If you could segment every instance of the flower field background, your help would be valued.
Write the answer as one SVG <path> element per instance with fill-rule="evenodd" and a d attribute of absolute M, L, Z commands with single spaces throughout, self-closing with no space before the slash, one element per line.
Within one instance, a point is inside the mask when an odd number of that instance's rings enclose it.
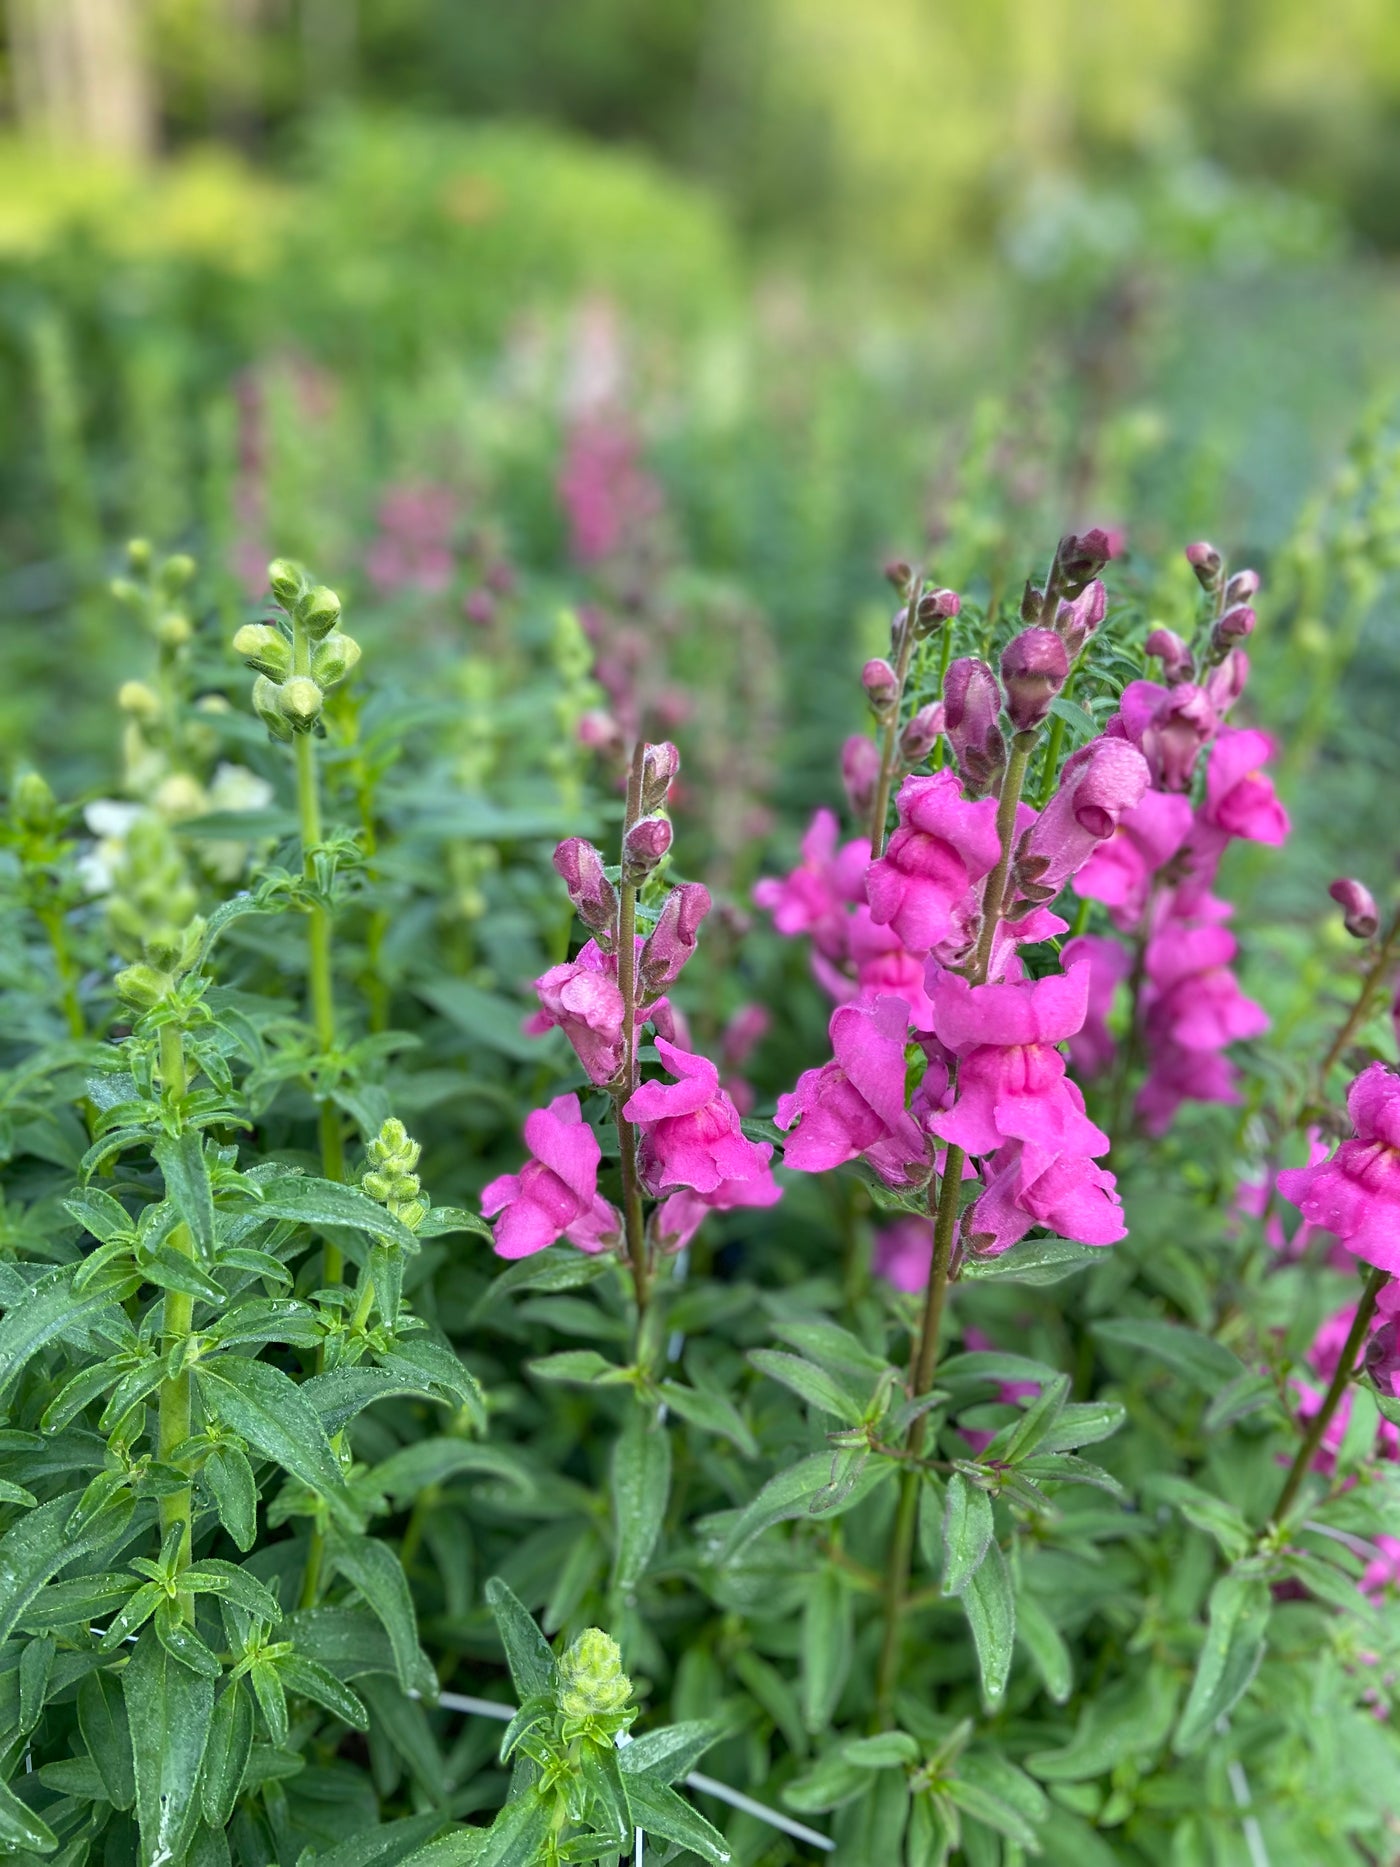
<path fill-rule="evenodd" d="M 536 7 L 115 5 L 96 51 L 78 0 L 12 1 L 2 29 L 10 129 L 0 148 L 0 1834 L 11 1857 L 79 1867 L 516 1867 L 568 1861 L 994 1867 L 1388 1867 L 1400 1858 L 1400 1071 L 1397 1049 L 1400 385 L 1394 372 L 1398 36 L 1387 8 L 1358 3 L 1327 32 L 1298 6 L 936 8 L 818 5 Z"/>

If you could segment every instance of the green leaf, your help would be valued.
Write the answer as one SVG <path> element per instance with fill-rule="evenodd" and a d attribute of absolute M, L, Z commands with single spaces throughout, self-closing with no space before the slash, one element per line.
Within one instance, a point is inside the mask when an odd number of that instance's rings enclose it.
<path fill-rule="evenodd" d="M 1029 1404 L 1019 1419 L 1000 1432 L 986 1451 L 987 1458 L 1014 1464 L 1028 1457 L 1037 1450 L 1043 1438 L 1057 1422 L 1064 1409 L 1070 1386 L 1069 1376 L 1061 1374 L 1043 1386 L 1040 1392 Z"/>
<path fill-rule="evenodd" d="M 45 1585 L 60 1569 L 112 1542 L 132 1513 L 128 1499 L 114 1511 L 101 1511 L 89 1519 L 81 1532 L 71 1534 L 68 1527 L 78 1497 L 71 1493 L 44 1503 L 16 1522 L 0 1539 L 0 1641 L 7 1639 Z"/>
<path fill-rule="evenodd" d="M 455 978 L 437 977 L 430 983 L 416 984 L 414 988 L 418 995 L 471 1038 L 512 1059 L 538 1065 L 550 1055 L 538 1037 L 528 1036 L 523 1029 L 526 1006 Z"/>
<path fill-rule="evenodd" d="M 722 1835 L 673 1790 L 655 1782 L 649 1776 L 629 1775 L 623 1776 L 633 1825 L 643 1830 L 648 1838 L 671 1842 L 721 1867 L 731 1859 L 730 1851 Z"/>
<path fill-rule="evenodd" d="M 1248 1371 L 1235 1355 L 1222 1344 L 1198 1332 L 1173 1323 L 1149 1319 L 1130 1318 L 1095 1321 L 1091 1326 L 1094 1334 L 1107 1343 L 1139 1351 L 1172 1367 L 1198 1390 L 1213 1395 Z"/>
<path fill-rule="evenodd" d="M 1211 1591 L 1207 1631 L 1188 1698 L 1175 1734 L 1174 1749 L 1183 1756 L 1197 1749 L 1211 1736 L 1219 1719 L 1227 1715 L 1249 1686 L 1263 1656 L 1272 1600 L 1268 1584 L 1257 1577 L 1228 1574 L 1218 1579 Z"/>
<path fill-rule="evenodd" d="M 748 1358 L 753 1366 L 821 1411 L 835 1416 L 853 1426 L 861 1421 L 863 1408 L 831 1375 L 812 1363 L 781 1351 L 757 1349 L 749 1352 Z"/>
<path fill-rule="evenodd" d="M 630 1846 L 632 1830 L 624 1786 L 619 1767 L 617 1749 L 611 1744 L 604 1746 L 585 1741 L 578 1754 L 583 1780 L 591 1794 L 593 1806 L 588 1819 L 611 1837 L 614 1847 L 620 1848 Z"/>
<path fill-rule="evenodd" d="M 220 1662 L 214 1653 L 183 1618 L 180 1606 L 162 1595 L 155 1605 L 154 1626 L 157 1637 L 170 1656 L 196 1673 L 211 1680 L 217 1680 L 221 1672 Z"/>
<path fill-rule="evenodd" d="M 422 1240 L 466 1231 L 494 1242 L 494 1233 L 489 1223 L 477 1214 L 459 1207 L 432 1207 L 416 1228 L 416 1235 Z"/>
<path fill-rule="evenodd" d="M 1037 1286 L 1053 1284 L 1106 1259 L 1102 1249 L 1085 1246 L 1063 1238 L 1024 1239 L 997 1256 L 981 1257 L 970 1253 L 963 1266 L 961 1277 L 975 1281 L 1002 1281 Z"/>
<path fill-rule="evenodd" d="M 444 1817 L 439 1811 L 403 1818 L 373 1827 L 369 1832 L 356 1834 L 326 1850 L 301 1856 L 304 1867 L 398 1867 L 414 1855 L 443 1825 Z"/>
<path fill-rule="evenodd" d="M 368 1268 L 380 1317 L 391 1330 L 397 1327 L 401 1308 L 404 1262 L 404 1254 L 399 1250 L 376 1243 L 370 1248 Z"/>
<path fill-rule="evenodd" d="M 239 1681 L 233 1680 L 225 1688 L 213 1708 L 201 1779 L 201 1805 L 205 1822 L 212 1828 L 223 1829 L 232 1818 L 235 1803 L 241 1791 L 251 1751 L 253 1732 L 253 1709 L 248 1693 Z"/>
<path fill-rule="evenodd" d="M 162 1175 L 168 1197 L 189 1229 L 201 1254 L 207 1259 L 213 1255 L 215 1240 L 215 1217 L 212 1190 L 201 1130 L 187 1126 L 176 1136 L 162 1136 L 154 1145 L 153 1152 Z"/>
<path fill-rule="evenodd" d="M 614 1449 L 611 1470 L 611 1490 L 615 1539 L 613 1585 L 626 1596 L 631 1594 L 644 1573 L 662 1528 L 670 1490 L 671 1448 L 666 1428 L 639 1406 L 631 1409 Z"/>
<path fill-rule="evenodd" d="M 110 1304 L 111 1296 L 105 1291 L 75 1295 L 72 1289 L 72 1268 L 50 1274 L 29 1288 L 23 1300 L 10 1308 L 0 1323 L 0 1395 L 4 1394 L 27 1363 L 58 1335 L 68 1332 L 84 1317 Z"/>
<path fill-rule="evenodd" d="M 512 1264 L 489 1284 L 474 1306 L 471 1320 L 479 1320 L 502 1298 L 518 1288 L 552 1292 L 578 1288 L 596 1280 L 609 1269 L 608 1254 L 587 1254 L 567 1245 L 555 1245 Z"/>
<path fill-rule="evenodd" d="M 1002 1834 L 1022 1848 L 1038 1852 L 1039 1845 L 1036 1828 L 1012 1805 L 983 1786 L 959 1776 L 947 1781 L 945 1792 L 951 1801 L 976 1820 Z"/>
<path fill-rule="evenodd" d="M 290 1220 L 313 1226 L 345 1226 L 411 1253 L 416 1249 L 416 1235 L 360 1189 L 308 1175 L 286 1175 L 259 1184 L 261 1199 L 243 1210 L 249 1216 Z"/>
<path fill-rule="evenodd" d="M 993 1512 L 990 1495 L 958 1470 L 949 1478 L 942 1528 L 944 1556 L 943 1593 L 958 1597 L 983 1562 L 993 1537 Z"/>
<path fill-rule="evenodd" d="M 251 1572 L 221 1559 L 206 1558 L 190 1565 L 178 1578 L 181 1591 L 210 1593 L 227 1599 L 254 1617 L 270 1624 L 281 1622 L 282 1614 L 277 1599 Z"/>
<path fill-rule="evenodd" d="M 985 1557 L 959 1596 L 974 1640 L 985 1698 L 992 1707 L 1002 1699 L 1008 1679 L 1016 1626 L 1015 1601 L 1006 1562 L 997 1543 L 989 1544 Z"/>
<path fill-rule="evenodd" d="M 1063 1406 L 1058 1417 L 1041 1437 L 1036 1448 L 1037 1454 L 1042 1456 L 1099 1442 L 1117 1432 L 1126 1420 L 1128 1410 L 1120 1403 L 1109 1399 Z"/>
<path fill-rule="evenodd" d="M 658 1387 L 659 1397 L 668 1408 L 693 1425 L 728 1439 L 746 1457 L 757 1458 L 759 1449 L 751 1431 L 731 1401 L 723 1394 L 664 1380 Z"/>
<path fill-rule="evenodd" d="M 325 1667 L 301 1653 L 295 1652 L 279 1660 L 279 1671 L 284 1684 L 293 1692 L 318 1704 L 361 1733 L 369 1728 L 369 1713 L 359 1696 Z M 435 1676 L 432 1689 L 436 1692 Z"/>
<path fill-rule="evenodd" d="M 484 1431 L 488 1425 L 485 1396 L 477 1379 L 449 1347 L 417 1335 L 398 1342 L 392 1352 L 379 1352 L 379 1365 L 389 1372 L 405 1378 L 415 1377 L 428 1383 L 431 1396 L 465 1408 L 474 1425 Z"/>
<path fill-rule="evenodd" d="M 137 1813 L 143 1867 L 164 1867 L 183 1858 L 199 1816 L 198 1787 L 213 1714 L 214 1682 L 177 1662 L 161 1644 L 151 1628 L 139 1640 L 122 1680 L 132 1742 Z"/>
<path fill-rule="evenodd" d="M 801 1706 L 804 1725 L 814 1735 L 829 1729 L 850 1669 L 854 1638 L 854 1620 L 851 1593 L 832 1566 L 822 1566 L 807 1584 L 803 1606 L 801 1644 Z"/>
<path fill-rule="evenodd" d="M 912 1737 L 901 1731 L 893 1730 L 847 1741 L 841 1748 L 841 1754 L 846 1761 L 863 1769 L 878 1770 L 917 1763 L 920 1756 L 919 1746 Z"/>
<path fill-rule="evenodd" d="M 386 1543 L 367 1536 L 348 1536 L 332 1531 L 327 1550 L 335 1566 L 353 1584 L 384 1626 L 392 1647 L 399 1682 L 405 1692 L 416 1691 L 430 1699 L 436 1697 L 437 1679 L 418 1643 L 417 1621 L 411 1593 L 399 1557 Z"/>
<path fill-rule="evenodd" d="M 815 1453 L 772 1477 L 729 1525 L 719 1560 L 726 1563 L 749 1541 L 777 1523 L 807 1514 L 833 1516 L 853 1508 L 893 1473 L 891 1462 L 870 1460 L 836 1504 L 819 1512 L 812 1507 L 830 1485 L 833 1463 L 830 1453 Z"/>
<path fill-rule="evenodd" d="M 133 1755 L 125 1703 L 119 1684 L 106 1672 L 98 1670 L 88 1673 L 80 1682 L 77 1695 L 77 1712 L 80 1731 L 109 1800 L 120 1810 L 131 1809 L 135 1799 Z"/>
<path fill-rule="evenodd" d="M 300 1383 L 299 1391 L 315 1411 L 326 1435 L 338 1433 L 365 1408 L 383 1399 L 408 1396 L 438 1400 L 439 1396 L 431 1389 L 428 1379 L 414 1371 L 358 1365 L 327 1370 Z"/>
<path fill-rule="evenodd" d="M 774 1333 L 808 1359 L 832 1371 L 870 1377 L 869 1386 L 890 1368 L 885 1357 L 869 1349 L 850 1331 L 825 1318 L 780 1319 L 774 1323 Z"/>
<path fill-rule="evenodd" d="M 7 1852 L 22 1850 L 40 1853 L 51 1853 L 58 1847 L 58 1840 L 46 1823 L 5 1785 L 0 1783 L 0 1846 Z"/>
<path fill-rule="evenodd" d="M 522 1797 L 507 1804 L 493 1822 L 478 1852 L 470 1856 L 474 1867 L 536 1867 L 544 1857 L 542 1847 L 553 1826 L 555 1799 L 544 1797 L 532 1787 Z"/>
<path fill-rule="evenodd" d="M 555 1693 L 557 1664 L 548 1643 L 527 1610 L 501 1578 L 492 1576 L 485 1585 L 485 1597 L 495 1619 L 515 1689 L 522 1699 Z"/>
<path fill-rule="evenodd" d="M 1234 1562 L 1249 1552 L 1255 1545 L 1256 1538 L 1247 1521 L 1234 1506 L 1202 1487 L 1177 1474 L 1150 1474 L 1144 1488 L 1149 1498 L 1162 1500 L 1175 1506 L 1185 1520 L 1213 1538 L 1229 1561 Z"/>
<path fill-rule="evenodd" d="M 526 1362 L 527 1371 L 540 1380 L 573 1385 L 615 1385 L 631 1378 L 631 1371 L 609 1361 L 595 1350 L 581 1349 L 560 1352 Z"/>
<path fill-rule="evenodd" d="M 659 1728 L 642 1734 L 619 1750 L 619 1763 L 624 1776 L 643 1775 L 660 1784 L 668 1784 L 688 1775 L 704 1754 L 724 1735 L 725 1727 L 719 1720 L 693 1720 Z"/>
<path fill-rule="evenodd" d="M 215 1448 L 208 1456 L 203 1467 L 202 1475 L 213 1498 L 219 1519 L 239 1549 L 245 1552 L 251 1550 L 256 1540 L 258 1494 L 251 1466 L 242 1448 L 232 1444 L 224 1444 Z"/>
<path fill-rule="evenodd" d="M 226 1353 L 196 1364 L 195 1375 L 202 1399 L 209 1412 L 262 1455 L 270 1459 L 340 1510 L 345 1511 L 344 1492 L 338 1462 L 317 1412 L 298 1385 L 285 1373 L 271 1364 Z"/>
<path fill-rule="evenodd" d="M 359 1484 L 401 1507 L 412 1503 L 425 1489 L 450 1483 L 455 1478 L 467 1475 L 508 1483 L 519 1496 L 534 1495 L 536 1479 L 517 1453 L 505 1447 L 456 1438 L 439 1437 L 410 1443 L 370 1470 Z"/>
<path fill-rule="evenodd" d="M 1033 1594 L 1023 1589 L 1018 1595 L 1016 1605 L 1016 1640 L 1026 1651 L 1050 1698 L 1057 1704 L 1064 1704 L 1070 1696 L 1073 1680 L 1071 1656 L 1067 1645 L 1045 1608 Z"/>

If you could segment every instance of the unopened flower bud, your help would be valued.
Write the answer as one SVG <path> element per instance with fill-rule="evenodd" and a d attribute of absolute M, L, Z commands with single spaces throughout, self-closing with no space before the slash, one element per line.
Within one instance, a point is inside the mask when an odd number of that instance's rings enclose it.
<path fill-rule="evenodd" d="M 1034 628 L 1023 631 L 1009 643 L 1001 658 L 1000 667 L 1008 715 L 1017 731 L 1032 730 L 1043 722 L 1068 676 L 1069 659 L 1064 642 L 1053 630 Z"/>
<path fill-rule="evenodd" d="M 152 556 L 152 546 L 148 540 L 137 537 L 130 540 L 126 547 L 126 556 L 128 564 L 133 573 L 139 575 L 143 574 L 149 569 Z"/>
<path fill-rule="evenodd" d="M 1245 568 L 1231 576 L 1226 586 L 1225 601 L 1228 606 L 1247 602 L 1257 594 L 1261 582 L 1258 572 L 1250 568 Z"/>
<path fill-rule="evenodd" d="M 897 700 L 899 693 L 899 681 L 894 669 L 887 660 L 873 657 L 864 664 L 861 677 L 862 683 L 872 708 L 878 717 L 887 713 Z"/>
<path fill-rule="evenodd" d="M 260 674 L 254 683 L 252 691 L 252 702 L 254 709 L 272 737 L 283 742 L 290 740 L 293 732 L 281 710 L 281 688 L 276 682 Z"/>
<path fill-rule="evenodd" d="M 1219 550 L 1207 541 L 1198 541 L 1186 546 L 1185 555 L 1203 589 L 1212 592 L 1218 590 L 1224 567 L 1224 562 Z"/>
<path fill-rule="evenodd" d="M 945 710 L 942 702 L 934 702 L 918 710 L 904 726 L 899 743 L 901 758 L 907 765 L 917 765 L 928 757 L 944 729 Z"/>
<path fill-rule="evenodd" d="M 673 838 L 673 828 L 669 818 L 661 813 L 640 818 L 624 836 L 622 869 L 624 883 L 636 887 L 647 878 L 669 851 Z"/>
<path fill-rule="evenodd" d="M 1020 619 L 1027 624 L 1037 623 L 1043 612 L 1046 595 L 1045 591 L 1028 578 L 1025 584 L 1020 605 Z"/>
<path fill-rule="evenodd" d="M 915 612 L 915 636 L 921 640 L 935 633 L 946 622 L 957 616 L 960 612 L 961 600 L 957 592 L 945 587 L 924 592 L 920 597 Z"/>
<path fill-rule="evenodd" d="M 145 594 L 141 587 L 127 578 L 115 577 L 109 581 L 108 588 L 110 595 L 125 608 L 138 612 L 145 601 Z"/>
<path fill-rule="evenodd" d="M 274 560 L 268 565 L 267 574 L 269 586 L 279 602 L 289 607 L 297 602 L 306 586 L 306 576 L 301 567 L 291 560 L 279 558 Z"/>
<path fill-rule="evenodd" d="M 578 1720 L 619 1713 L 626 1710 L 632 1693 L 632 1682 L 622 1670 L 620 1648 L 612 1638 L 597 1628 L 590 1628 L 581 1633 L 571 1644 L 559 1662 L 558 1679 L 558 1706 L 565 1719 Z"/>
<path fill-rule="evenodd" d="M 680 768 L 680 756 L 676 747 L 670 741 L 644 747 L 641 783 L 641 809 L 643 813 L 652 813 L 664 807 L 671 785 Z"/>
<path fill-rule="evenodd" d="M 297 615 L 310 636 L 317 641 L 324 638 L 337 626 L 341 613 L 341 600 L 335 591 L 323 585 L 312 588 L 297 602 Z"/>
<path fill-rule="evenodd" d="M 116 696 L 119 709 L 145 724 L 150 724 L 160 716 L 160 699 L 151 687 L 142 681 L 129 680 L 122 683 Z"/>
<path fill-rule="evenodd" d="M 322 691 L 316 681 L 308 676 L 292 676 L 282 684 L 278 692 L 278 703 L 283 716 L 290 724 L 294 732 L 305 732 L 310 730 L 320 715 L 323 705 Z"/>
<path fill-rule="evenodd" d="M 361 659 L 361 648 L 355 639 L 341 631 L 332 631 L 318 644 L 313 653 L 311 667 L 314 678 L 324 688 L 334 686 L 351 672 Z"/>
<path fill-rule="evenodd" d="M 121 1001 L 135 1010 L 143 1012 L 153 1009 L 164 998 L 172 983 L 171 976 L 146 963 L 136 963 L 118 972 L 113 982 L 115 990 Z"/>
<path fill-rule="evenodd" d="M 649 996 L 666 990 L 676 979 L 696 949 L 698 927 L 711 909 L 711 897 L 707 888 L 697 883 L 683 883 L 670 890 L 659 918 L 642 951 L 639 970 L 642 983 Z"/>
<path fill-rule="evenodd" d="M 1374 896 L 1362 882 L 1354 878 L 1338 878 L 1329 887 L 1329 895 L 1343 910 L 1345 927 L 1348 933 L 1361 940 L 1370 940 L 1379 930 L 1380 915 Z"/>
<path fill-rule="evenodd" d="M 1159 625 L 1150 630 L 1145 643 L 1146 654 L 1162 661 L 1163 678 L 1169 686 L 1191 679 L 1194 673 L 1194 664 L 1190 649 L 1185 641 L 1168 628 Z"/>
<path fill-rule="evenodd" d="M 945 729 L 965 782 L 974 795 L 984 795 L 993 788 L 1005 764 L 1006 748 L 998 723 L 1001 706 L 1001 689 L 991 668 L 977 657 L 962 657 L 953 661 L 948 668 L 944 689 Z"/>
<path fill-rule="evenodd" d="M 598 946 L 605 952 L 613 951 L 616 943 L 619 906 L 616 890 L 606 875 L 603 860 L 598 850 L 584 838 L 574 837 L 563 840 L 556 848 L 553 857 L 554 867 L 565 883 L 571 901 L 580 919 L 593 933 Z"/>
<path fill-rule="evenodd" d="M 1251 606 L 1240 604 L 1226 609 L 1215 624 L 1215 632 L 1221 640 L 1230 645 L 1252 633 L 1256 622 L 1256 614 Z"/>
<path fill-rule="evenodd" d="M 841 757 L 842 780 L 852 812 L 859 819 L 867 816 L 872 806 L 878 785 L 881 766 L 880 750 L 873 741 L 864 735 L 850 735 L 844 742 Z"/>
<path fill-rule="evenodd" d="M 1123 545 L 1122 533 L 1116 529 L 1094 528 L 1083 534 L 1067 534 L 1059 543 L 1052 572 L 1052 586 L 1057 596 L 1076 597 L 1108 561 L 1120 555 Z"/>
<path fill-rule="evenodd" d="M 884 576 L 898 595 L 907 599 L 913 574 L 911 566 L 903 560 L 893 559 L 884 566 Z"/>
<path fill-rule="evenodd" d="M 241 626 L 232 638 L 232 647 L 254 671 L 279 679 L 291 671 L 292 656 L 291 645 L 277 627 L 267 623 L 254 623 Z"/>
<path fill-rule="evenodd" d="M 159 583 L 167 595 L 176 595 L 193 581 L 197 567 L 194 558 L 185 553 L 178 553 L 165 560 L 160 569 Z"/>
<path fill-rule="evenodd" d="M 1388 1397 L 1400 1397 L 1400 1325 L 1393 1319 L 1384 1322 L 1376 1329 L 1367 1342 L 1363 1364 L 1365 1372 L 1380 1392 Z"/>
<path fill-rule="evenodd" d="M 31 833 L 44 831 L 52 827 L 56 817 L 56 800 L 48 783 L 38 772 L 30 770 L 20 774 L 15 782 L 11 798 L 11 812 L 14 821 L 20 829 Z"/>
<path fill-rule="evenodd" d="M 193 628 L 191 620 L 184 612 L 171 610 L 160 614 L 153 629 L 157 640 L 163 647 L 176 648 L 186 645 L 192 638 Z"/>
<path fill-rule="evenodd" d="M 1059 602 L 1053 627 L 1063 641 L 1070 661 L 1078 656 L 1086 640 L 1098 630 L 1106 615 L 1107 591 L 1101 580 L 1095 579 L 1087 584 L 1073 600 Z"/>

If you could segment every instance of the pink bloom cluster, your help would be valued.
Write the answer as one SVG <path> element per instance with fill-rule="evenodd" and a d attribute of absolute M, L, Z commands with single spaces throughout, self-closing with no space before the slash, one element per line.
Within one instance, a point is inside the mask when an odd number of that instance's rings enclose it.
<path fill-rule="evenodd" d="M 656 517 L 663 503 L 659 485 L 641 463 L 634 430 L 619 412 L 599 408 L 580 414 L 570 428 L 557 487 L 569 525 L 571 553 L 578 564 L 588 566 L 615 556 Z"/>
<path fill-rule="evenodd" d="M 456 519 L 456 501 L 449 487 L 431 484 L 406 484 L 390 488 L 382 497 L 377 512 L 378 529 L 366 552 L 365 567 L 371 583 L 378 593 L 388 595 L 411 589 L 433 594 L 447 588 L 454 571 L 453 535 Z"/>
<path fill-rule="evenodd" d="M 1382 1062 L 1375 1062 L 1354 1079 L 1346 1100 L 1355 1132 L 1327 1158 L 1313 1157 L 1307 1167 L 1281 1171 L 1277 1177 L 1279 1192 L 1301 1210 L 1306 1223 L 1335 1235 L 1347 1252 L 1394 1275 L 1400 1271 L 1400 1076 Z"/>

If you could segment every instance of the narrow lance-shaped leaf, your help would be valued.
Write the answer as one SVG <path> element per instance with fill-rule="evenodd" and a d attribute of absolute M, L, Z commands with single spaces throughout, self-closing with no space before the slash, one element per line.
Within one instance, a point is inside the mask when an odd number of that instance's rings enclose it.
<path fill-rule="evenodd" d="M 411 1592 L 398 1556 L 387 1544 L 369 1537 L 334 1534 L 330 1543 L 330 1555 L 337 1569 L 351 1581 L 379 1619 L 389 1637 L 401 1686 L 431 1698 L 436 1694 L 437 1680 L 419 1645 L 416 1618 Z"/>
<path fill-rule="evenodd" d="M 515 1688 L 522 1699 L 554 1693 L 558 1665 L 548 1643 L 527 1610 L 501 1578 L 493 1577 L 486 1582 L 485 1597 L 496 1621 Z"/>
<path fill-rule="evenodd" d="M 149 1628 L 141 1637 L 123 1675 L 123 1691 L 128 1714 L 133 1752 L 137 1815 L 143 1867 L 164 1867 L 183 1858 L 199 1816 L 199 1780 L 214 1708 L 214 1682 L 175 1660 Z"/>
<path fill-rule="evenodd" d="M 988 1548 L 984 1560 L 966 1584 L 960 1597 L 975 1645 L 985 1698 L 995 1706 L 1004 1694 L 1010 1668 L 1016 1625 L 1015 1602 L 1008 1568 L 999 1546 L 994 1541 Z"/>
<path fill-rule="evenodd" d="M 612 1492 L 615 1535 L 614 1584 L 625 1594 L 633 1590 L 644 1573 L 660 1533 L 670 1490 L 671 1462 L 670 1439 L 664 1428 L 638 1407 L 631 1410 L 615 1448 L 612 1465 Z"/>

